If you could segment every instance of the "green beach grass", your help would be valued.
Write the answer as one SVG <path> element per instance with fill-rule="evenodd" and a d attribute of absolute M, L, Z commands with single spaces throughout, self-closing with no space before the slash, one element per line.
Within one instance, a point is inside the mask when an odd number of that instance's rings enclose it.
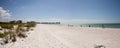
<path fill-rule="evenodd" d="M 7 29 L 9 31 L 4 31 L 2 34 L 0 31 L 0 38 L 2 38 L 4 43 L 5 43 L 5 44 L 9 42 L 8 40 L 12 40 L 10 41 L 15 42 L 17 37 L 22 38 L 24 38 L 28 36 L 24 33 L 29 31 L 31 27 L 35 27 L 36 24 L 34 23 L 24 23 L 14 24 L 6 23 L 4 24 L 0 24 L 1 30 L 3 29 Z M 15 29 L 13 29 L 14 27 L 14 25 L 18 25 L 19 26 Z M 23 29 L 23 27 L 26 27 L 28 29 Z M 11 31 L 14 30 L 16 31 Z"/>

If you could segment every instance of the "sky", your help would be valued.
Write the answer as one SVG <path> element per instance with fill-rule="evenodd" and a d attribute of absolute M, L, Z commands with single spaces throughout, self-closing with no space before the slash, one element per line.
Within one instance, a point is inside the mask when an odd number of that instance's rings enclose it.
<path fill-rule="evenodd" d="M 0 0 L 0 19 L 1 21 L 8 20 L 16 20 L 14 19 L 18 20 L 33 21 L 53 21 L 68 22 L 72 22 L 87 23 L 120 23 L 120 0 Z"/>

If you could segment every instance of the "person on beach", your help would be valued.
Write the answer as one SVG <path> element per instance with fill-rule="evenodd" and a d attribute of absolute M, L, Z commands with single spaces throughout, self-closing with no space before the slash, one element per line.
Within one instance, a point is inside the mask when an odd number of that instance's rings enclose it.
<path fill-rule="evenodd" d="M 69 25 L 68 23 L 68 27 L 73 27 L 73 25 Z"/>
<path fill-rule="evenodd" d="M 104 28 L 104 25 L 102 23 L 102 28 Z"/>
<path fill-rule="evenodd" d="M 91 27 L 90 24 L 89 27 Z"/>
<path fill-rule="evenodd" d="M 68 23 L 68 28 L 70 26 Z"/>
<path fill-rule="evenodd" d="M 82 25 L 79 26 L 82 27 Z"/>

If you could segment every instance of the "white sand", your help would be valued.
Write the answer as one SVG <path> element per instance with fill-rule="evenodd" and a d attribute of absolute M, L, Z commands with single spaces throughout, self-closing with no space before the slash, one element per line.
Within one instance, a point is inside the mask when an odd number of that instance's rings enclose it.
<path fill-rule="evenodd" d="M 103 45 L 107 48 L 120 48 L 120 29 L 109 29 L 95 28 L 75 27 L 60 26 L 54 25 L 48 25 L 38 24 L 34 30 L 35 31 L 30 31 L 27 38 L 23 39 L 18 39 L 18 41 L 14 43 L 10 43 L 6 45 L 2 46 L 0 46 L 0 48 L 93 48 L 97 45 Z"/>

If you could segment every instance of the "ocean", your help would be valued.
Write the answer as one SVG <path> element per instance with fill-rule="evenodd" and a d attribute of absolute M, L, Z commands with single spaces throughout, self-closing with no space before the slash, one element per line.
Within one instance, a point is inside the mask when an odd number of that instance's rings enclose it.
<path fill-rule="evenodd" d="M 91 24 L 69 24 L 70 26 L 73 25 L 71 26 L 82 27 L 91 27 L 104 28 L 120 28 L 120 23 L 95 23 Z M 67 24 L 61 24 L 64 25 L 69 25 Z"/>
<path fill-rule="evenodd" d="M 120 28 L 120 23 L 105 23 L 101 24 L 83 24 L 83 26 L 88 27 L 95 27 L 108 28 Z"/>

